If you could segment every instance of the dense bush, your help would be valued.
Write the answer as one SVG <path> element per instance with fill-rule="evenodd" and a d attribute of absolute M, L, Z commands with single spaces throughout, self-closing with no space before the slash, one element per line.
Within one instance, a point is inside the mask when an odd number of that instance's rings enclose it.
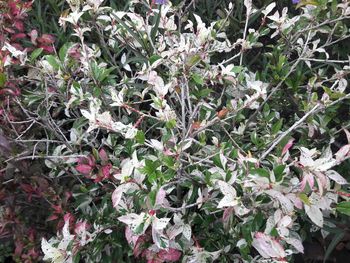
<path fill-rule="evenodd" d="M 34 1 L 32 12 L 27 13 L 33 2 L 17 1 L 6 2 L 1 17 L 2 23 L 0 83 L 2 133 L 0 141 L 2 163 L 0 200 L 1 204 L 0 238 L 8 244 L 0 248 L 3 255 L 11 255 L 18 262 L 56 262 L 222 262 L 292 262 L 297 254 L 304 253 L 304 245 L 317 239 L 324 240 L 326 249 L 320 259 L 325 261 L 339 243 L 346 245 L 350 210 L 348 179 L 350 148 L 348 75 L 350 71 L 348 38 L 349 33 L 350 4 L 346 1 L 327 0 L 305 1 L 222 1 L 196 1 L 136 0 L 119 2 L 98 0 Z M 24 28 L 23 19 L 30 21 L 28 28 Z M 42 23 L 46 17 L 49 25 Z"/>

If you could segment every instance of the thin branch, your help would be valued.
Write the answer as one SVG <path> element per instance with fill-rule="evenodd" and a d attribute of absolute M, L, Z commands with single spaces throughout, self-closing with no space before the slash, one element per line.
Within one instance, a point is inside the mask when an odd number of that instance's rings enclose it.
<path fill-rule="evenodd" d="M 317 104 L 300 119 L 287 130 L 280 135 L 280 136 L 276 138 L 270 147 L 260 156 L 259 161 L 259 162 L 265 158 L 287 135 L 297 128 L 312 114 L 316 113 L 324 108 L 319 104 Z M 326 109 L 346 99 L 350 98 L 350 94 L 348 94 L 343 97 L 339 99 L 334 101 L 327 105 L 325 105 Z"/>

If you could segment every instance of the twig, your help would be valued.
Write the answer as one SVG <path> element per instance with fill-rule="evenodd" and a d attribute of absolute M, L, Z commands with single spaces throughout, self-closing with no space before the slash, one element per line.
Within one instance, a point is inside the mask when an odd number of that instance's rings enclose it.
<path fill-rule="evenodd" d="M 322 59 L 306 58 L 301 58 L 301 60 L 306 61 L 322 62 L 325 63 L 331 63 L 346 64 L 350 64 L 350 60 L 336 60 Z"/>
<path fill-rule="evenodd" d="M 56 156 L 38 155 L 31 155 L 31 156 L 13 157 L 10 158 L 4 161 L 6 162 L 13 161 L 11 160 L 17 161 L 29 159 L 33 160 L 34 159 L 60 159 L 75 158 L 86 157 L 86 155 L 69 155 L 63 156 L 65 155 L 60 156 Z"/>
<path fill-rule="evenodd" d="M 249 19 L 251 12 L 251 7 L 246 6 L 247 10 L 246 17 L 245 25 L 243 33 L 243 46 L 246 39 L 247 30 Z M 243 61 L 243 57 L 244 49 L 242 45 L 240 56 L 240 66 L 242 65 Z"/>
<path fill-rule="evenodd" d="M 275 139 L 271 146 L 260 156 L 259 161 L 259 162 L 265 158 L 279 143 L 284 138 L 291 132 L 302 124 L 310 115 L 319 111 L 324 108 L 319 104 L 317 104 L 300 119 L 286 131 L 281 134 L 277 139 Z M 336 100 L 327 105 L 324 106 L 327 108 L 328 108 L 346 99 L 350 98 L 350 94 L 348 94 L 343 97 Z"/>
<path fill-rule="evenodd" d="M 286 131 L 281 134 L 277 139 L 275 139 L 271 146 L 260 156 L 259 161 L 259 162 L 267 156 L 278 144 L 281 140 L 287 136 L 287 135 L 301 124 L 312 114 L 320 107 L 320 104 L 317 104 L 300 119 Z"/>

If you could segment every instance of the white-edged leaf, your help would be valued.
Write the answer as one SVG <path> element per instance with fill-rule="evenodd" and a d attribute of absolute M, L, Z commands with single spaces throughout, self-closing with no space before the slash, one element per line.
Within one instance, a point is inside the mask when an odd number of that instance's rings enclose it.
<path fill-rule="evenodd" d="M 234 206 L 238 204 L 238 202 L 236 196 L 236 191 L 234 188 L 234 187 L 223 181 L 219 181 L 217 182 L 221 191 L 224 195 L 223 199 L 219 202 L 218 207 L 219 208 Z"/>
<path fill-rule="evenodd" d="M 304 253 L 304 248 L 302 242 L 302 241 L 296 238 L 285 238 L 284 240 L 289 244 L 293 246 L 299 253 Z"/>
<path fill-rule="evenodd" d="M 303 206 L 305 207 L 305 211 L 308 216 L 314 224 L 320 227 L 323 227 L 323 221 L 324 223 L 323 216 L 323 215 L 320 209 L 317 207 L 313 205 L 310 206 L 306 204 Z"/>
<path fill-rule="evenodd" d="M 267 6 L 267 7 L 261 12 L 266 16 L 275 8 L 276 4 L 277 3 L 273 2 Z"/>
<path fill-rule="evenodd" d="M 113 191 L 112 198 L 113 207 L 116 208 L 117 208 L 121 200 L 123 194 L 127 188 L 127 185 L 125 184 L 121 184 L 123 185 L 120 185 Z"/>
<path fill-rule="evenodd" d="M 338 152 L 334 155 L 336 156 L 336 160 L 339 162 L 343 161 L 345 158 L 346 157 L 349 155 L 350 151 L 350 144 L 348 144 L 343 146 L 337 151 Z"/>
<path fill-rule="evenodd" d="M 341 185 L 348 184 L 347 180 L 343 177 L 337 172 L 333 170 L 328 170 L 327 172 L 326 170 L 326 175 L 331 179 L 337 183 Z"/>
<path fill-rule="evenodd" d="M 192 232 L 190 225 L 187 224 L 183 226 L 183 236 L 189 241 L 191 240 Z"/>
<path fill-rule="evenodd" d="M 227 158 L 224 156 L 223 151 L 220 151 L 220 161 L 223 168 L 224 169 L 226 169 L 227 162 Z"/>
<path fill-rule="evenodd" d="M 163 143 L 157 140 L 153 139 L 150 140 L 151 144 L 151 145 L 155 150 L 160 151 L 162 152 L 164 149 Z"/>
<path fill-rule="evenodd" d="M 260 232 L 256 233 L 253 240 L 252 245 L 259 253 L 259 254 L 265 258 L 283 258 L 287 255 L 286 254 L 283 248 L 278 241 L 277 241 L 270 236 Z"/>

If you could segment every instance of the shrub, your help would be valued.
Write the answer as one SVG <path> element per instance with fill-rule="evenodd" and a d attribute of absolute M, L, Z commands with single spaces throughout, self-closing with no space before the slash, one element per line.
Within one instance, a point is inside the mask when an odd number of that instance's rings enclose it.
<path fill-rule="evenodd" d="M 56 202 L 50 205 L 56 212 L 49 219 L 62 221 L 57 237 L 44 237 L 41 243 L 44 259 L 54 262 L 112 262 L 117 258 L 130 263 L 130 255 L 151 262 L 290 262 L 295 254 L 304 253 L 303 240 L 321 229 L 325 237 L 335 226 L 331 221 L 340 214 L 349 214 L 347 180 L 339 173 L 342 165 L 347 165 L 350 149 L 347 115 L 341 115 L 348 106 L 347 77 L 349 70 L 347 52 L 338 51 L 350 34 L 347 27 L 350 11 L 349 3 L 323 0 L 294 3 L 295 15 L 289 15 L 287 7 L 277 8 L 275 3 L 269 3 L 260 8 L 248 0 L 230 3 L 220 10 L 219 17 L 206 23 L 204 18 L 196 14 L 195 0 L 189 5 L 168 1 L 130 1 L 123 10 L 104 5 L 102 0 L 84 1 L 69 0 L 69 10 L 59 18 L 59 25 L 68 32 L 72 30 L 74 37 L 51 54 L 24 61 L 29 70 L 26 76 L 32 86 L 23 92 L 23 98 L 18 104 L 39 132 L 30 136 L 46 143 L 46 149 L 34 147 L 30 156 L 14 156 L 15 160 L 38 158 L 45 160 L 46 180 L 54 183 Z M 237 2 L 245 12 L 238 32 L 229 32 L 235 21 Z"/>

